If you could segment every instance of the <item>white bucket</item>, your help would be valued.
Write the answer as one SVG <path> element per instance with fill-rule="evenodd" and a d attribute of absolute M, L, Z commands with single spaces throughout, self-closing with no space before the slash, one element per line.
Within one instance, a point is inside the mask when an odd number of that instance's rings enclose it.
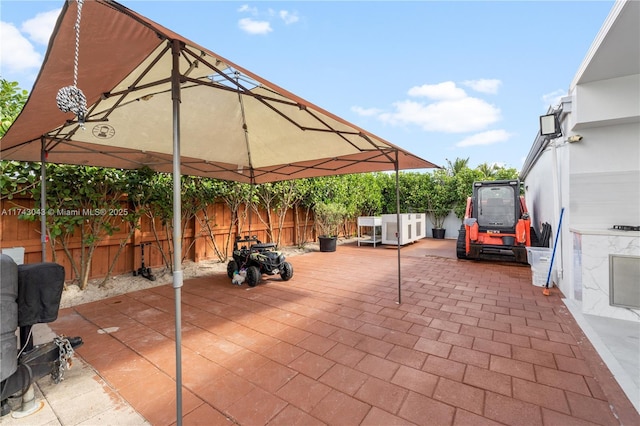
<path fill-rule="evenodd" d="M 531 266 L 532 276 L 532 284 L 536 286 L 543 287 L 546 285 L 547 277 L 549 272 L 549 268 L 551 264 L 552 250 L 551 248 L 541 247 L 527 247 L 527 256 L 528 262 Z M 553 287 L 553 282 L 549 282 L 549 287 Z"/>

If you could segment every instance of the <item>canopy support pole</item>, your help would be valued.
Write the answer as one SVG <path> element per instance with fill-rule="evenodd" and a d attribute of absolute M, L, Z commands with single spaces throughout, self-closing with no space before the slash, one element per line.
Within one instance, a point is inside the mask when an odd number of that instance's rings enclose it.
<path fill-rule="evenodd" d="M 402 304 L 401 297 L 401 256 L 400 233 L 400 208 L 399 185 L 399 168 L 398 149 L 395 152 L 395 159 L 394 166 L 395 170 L 396 198 L 397 222 L 397 230 L 396 232 L 397 242 L 398 280 L 398 304 Z"/>
<path fill-rule="evenodd" d="M 182 261 L 181 220 L 181 188 L 180 147 L 180 105 L 181 101 L 179 65 L 180 51 L 180 44 L 179 40 L 172 40 L 172 57 L 173 61 L 171 78 L 172 84 L 173 119 L 173 249 L 173 284 L 175 300 L 175 334 L 176 388 L 176 426 L 182 426 L 182 374 L 181 339 L 181 290 L 183 283 L 183 272 L 181 266 Z"/>
<path fill-rule="evenodd" d="M 47 238 L 46 215 L 46 158 L 47 156 L 45 146 L 45 138 L 41 136 L 41 183 L 40 206 L 40 218 L 41 236 L 41 240 L 42 262 L 46 262 L 46 248 Z"/>

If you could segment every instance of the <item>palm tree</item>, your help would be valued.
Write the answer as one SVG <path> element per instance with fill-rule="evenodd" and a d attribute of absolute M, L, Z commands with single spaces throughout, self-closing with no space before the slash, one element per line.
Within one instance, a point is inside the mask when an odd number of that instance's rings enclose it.
<path fill-rule="evenodd" d="M 490 180 L 495 177 L 496 173 L 499 168 L 499 166 L 495 163 L 491 165 L 490 165 L 486 162 L 479 165 L 478 165 L 476 169 L 484 175 L 484 178 Z"/>
<path fill-rule="evenodd" d="M 447 164 L 446 170 L 451 177 L 456 175 L 466 168 L 468 168 L 469 156 L 465 159 L 458 158 L 453 162 L 446 158 Z"/>

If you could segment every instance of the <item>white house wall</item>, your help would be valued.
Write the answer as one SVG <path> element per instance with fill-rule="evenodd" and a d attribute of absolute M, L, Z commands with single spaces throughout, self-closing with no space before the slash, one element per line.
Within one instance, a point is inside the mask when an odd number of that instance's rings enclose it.
<path fill-rule="evenodd" d="M 616 225 L 640 225 L 640 123 L 627 124 L 584 129 L 582 142 L 571 144 L 570 177 L 570 191 L 571 226 L 576 228 L 599 229 L 606 229 Z"/>
<path fill-rule="evenodd" d="M 637 121 L 640 114 L 640 104 L 637 97 L 640 92 L 640 74 L 598 81 L 576 86 L 574 92 L 575 99 L 572 112 L 575 125 L 574 130 L 579 131 L 585 128 L 606 125 L 613 125 Z"/>

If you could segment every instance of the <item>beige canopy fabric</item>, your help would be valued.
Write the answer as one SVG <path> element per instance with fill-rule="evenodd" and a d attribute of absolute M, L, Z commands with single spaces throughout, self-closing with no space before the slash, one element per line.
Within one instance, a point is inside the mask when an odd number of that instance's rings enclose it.
<path fill-rule="evenodd" d="M 306 101 L 113 1 L 97 0 L 83 3 L 81 19 L 77 86 L 87 98 L 88 111 L 84 130 L 80 127 L 74 114 L 61 112 L 55 103 L 58 90 L 73 83 L 77 2 L 65 2 L 54 32 L 42 68 L 23 111 L 1 141 L 0 158 L 24 161 L 40 161 L 43 137 L 48 162 L 123 168 L 150 167 L 158 171 L 171 172 L 173 147 L 172 93 L 173 42 L 179 46 L 180 115 L 181 173 L 236 181 L 258 183 L 317 176 L 375 171 L 394 170 L 397 152 L 398 169 L 422 169 L 436 166 Z"/>
<path fill-rule="evenodd" d="M 83 127 L 74 114 L 60 112 L 56 102 L 58 90 L 73 85 L 78 2 L 65 1 L 38 78 L 21 113 L 0 142 L 0 158 L 6 160 L 37 161 L 121 168 L 150 167 L 154 170 L 173 173 L 173 287 L 175 292 L 176 400 L 176 424 L 182 425 L 181 307 L 182 268 L 180 175 L 185 174 L 258 184 L 268 182 L 308 177 L 390 170 L 398 170 L 431 168 L 436 166 L 296 96 L 113 1 L 82 1 L 77 87 L 86 95 L 88 110 Z M 398 244 L 398 300 L 400 304 L 400 248 Z M 43 238 L 43 261 L 47 244 Z M 46 210 L 43 196 L 41 200 L 42 211 Z M 41 234 L 46 235 L 44 219 Z"/>

